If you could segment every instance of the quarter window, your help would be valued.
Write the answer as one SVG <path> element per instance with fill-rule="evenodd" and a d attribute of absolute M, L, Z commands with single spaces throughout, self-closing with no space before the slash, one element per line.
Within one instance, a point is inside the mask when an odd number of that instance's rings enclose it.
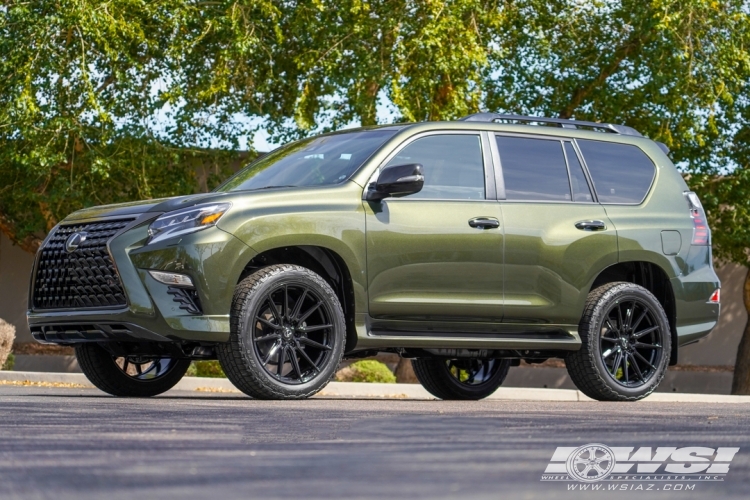
<path fill-rule="evenodd" d="M 623 203 L 634 204 L 641 203 L 649 190 L 655 174 L 655 167 L 653 163 L 640 148 L 630 145 L 588 140 L 577 140 L 591 176 L 600 202 L 605 203 Z"/>
<path fill-rule="evenodd" d="M 497 140 L 505 186 L 506 200 L 571 201 L 571 192 L 565 158 L 560 141 L 503 136 L 497 136 Z"/>

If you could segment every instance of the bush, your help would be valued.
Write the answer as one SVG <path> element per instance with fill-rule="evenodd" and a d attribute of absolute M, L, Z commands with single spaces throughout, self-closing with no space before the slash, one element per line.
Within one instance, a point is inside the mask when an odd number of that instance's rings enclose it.
<path fill-rule="evenodd" d="M 212 360 L 208 361 L 196 361 L 192 362 L 185 376 L 205 377 L 210 378 L 226 378 L 226 376 L 217 360 Z"/>
<path fill-rule="evenodd" d="M 396 383 L 396 377 L 384 363 L 374 360 L 360 360 L 344 368 L 337 373 L 336 377 L 337 381 L 356 382 L 381 383 Z"/>
<path fill-rule="evenodd" d="M 10 352 L 5 362 L 0 369 L 1 370 L 8 371 L 12 371 L 14 367 L 15 359 L 14 353 Z"/>
<path fill-rule="evenodd" d="M 0 367 L 5 368 L 6 361 L 9 357 L 15 337 L 15 327 L 0 318 Z M 11 362 L 11 368 L 13 363 Z"/>

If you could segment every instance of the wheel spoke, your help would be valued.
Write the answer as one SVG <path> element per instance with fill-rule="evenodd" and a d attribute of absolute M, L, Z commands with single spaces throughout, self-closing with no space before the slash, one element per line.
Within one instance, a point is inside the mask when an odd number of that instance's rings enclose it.
<path fill-rule="evenodd" d="M 618 368 L 619 368 L 621 362 L 622 356 L 622 352 L 618 350 L 615 360 L 613 364 L 612 370 L 610 373 L 616 378 Z"/>
<path fill-rule="evenodd" d="M 648 309 L 644 308 L 643 312 L 641 313 L 639 317 L 633 325 L 632 328 L 634 332 L 637 329 L 641 322 L 645 317 L 648 313 Z"/>
<path fill-rule="evenodd" d="M 142 369 L 141 364 L 135 364 L 135 368 L 136 370 L 138 375 L 142 375 Z"/>
<path fill-rule="evenodd" d="M 661 349 L 661 346 L 657 344 L 646 344 L 638 342 L 632 344 L 635 348 L 639 348 L 657 350 Z"/>
<path fill-rule="evenodd" d="M 612 348 L 613 349 L 609 349 L 603 353 L 603 359 L 606 359 L 617 351 L 616 349 Z"/>
<path fill-rule="evenodd" d="M 642 373 L 635 357 L 633 354 L 629 354 L 630 359 L 631 359 L 634 370 L 641 381 L 645 382 L 645 378 Z"/>
<path fill-rule="evenodd" d="M 648 365 L 651 369 L 656 370 L 656 367 L 653 365 L 644 357 L 637 351 L 634 351 L 634 355 L 641 359 L 642 361 Z"/>
<path fill-rule="evenodd" d="M 322 302 L 317 302 L 317 303 L 308 309 L 297 321 L 300 323 L 304 322 L 309 316 L 319 308 L 322 304 Z"/>
<path fill-rule="evenodd" d="M 270 309 L 272 313 L 272 314 L 276 320 L 277 324 L 281 325 L 283 322 L 281 315 L 278 310 L 274 301 L 271 294 L 269 294 L 271 293 L 267 294 L 266 299 L 269 303 Z"/>
<path fill-rule="evenodd" d="M 301 354 L 310 365 L 317 374 L 320 371 L 313 361 L 312 360 L 303 349 L 297 347 L 298 352 Z"/>
<path fill-rule="evenodd" d="M 633 334 L 635 339 L 639 339 L 644 336 L 655 331 L 659 330 L 659 326 L 657 325 L 645 329 L 639 332 Z"/>
<path fill-rule="evenodd" d="M 263 342 L 263 341 L 279 339 L 281 338 L 281 335 L 277 333 L 272 333 L 274 334 L 269 334 L 259 337 L 253 338 L 254 342 Z"/>
<path fill-rule="evenodd" d="M 332 328 L 332 325 L 328 324 L 324 324 L 326 325 L 318 325 L 304 328 L 304 332 L 308 333 L 326 329 L 331 328 Z"/>
<path fill-rule="evenodd" d="M 283 315 L 285 320 L 288 321 L 290 320 L 289 309 L 289 303 L 288 286 L 286 283 L 284 286 L 284 294 Z"/>
<path fill-rule="evenodd" d="M 263 366 L 266 366 L 268 362 L 269 362 L 271 358 L 276 352 L 281 345 L 281 341 L 278 341 L 270 348 L 267 354 L 264 359 L 261 360 Z"/>
<path fill-rule="evenodd" d="M 635 309 L 636 303 L 634 299 L 631 303 L 631 307 L 627 314 L 625 330 L 629 330 L 632 324 L 633 316 L 635 312 Z"/>
<path fill-rule="evenodd" d="M 621 308 L 622 304 L 618 303 L 619 304 L 616 304 L 618 320 L 619 332 L 622 332 L 624 328 L 624 324 L 622 314 Z"/>
<path fill-rule="evenodd" d="M 628 357 L 628 353 L 624 353 L 626 355 L 622 356 L 622 360 L 621 362 L 624 376 L 626 385 L 627 383 L 628 385 L 630 381 L 629 378 Z"/>
<path fill-rule="evenodd" d="M 290 354 L 290 358 L 292 365 L 300 380 L 302 379 L 303 375 L 301 370 L 299 364 L 294 348 L 292 348 Z"/>
<path fill-rule="evenodd" d="M 308 291 L 306 288 L 298 299 L 296 303 L 292 312 L 291 319 L 295 322 L 299 314 L 302 306 L 306 297 L 307 297 Z"/>
<path fill-rule="evenodd" d="M 277 330 L 281 328 L 281 326 L 272 323 L 266 319 L 260 316 L 256 316 L 256 320 L 269 327 L 275 330 Z"/>
<path fill-rule="evenodd" d="M 330 351 L 332 348 L 329 346 L 324 345 L 310 339 L 308 338 L 302 337 L 297 340 L 301 343 L 317 349 Z"/>
<path fill-rule="evenodd" d="M 608 333 L 611 332 L 615 332 L 615 333 L 619 330 L 615 328 L 614 328 L 609 319 L 608 317 L 606 320 L 605 318 L 605 324 L 607 325 L 608 329 Z"/>
<path fill-rule="evenodd" d="M 277 374 L 280 378 L 281 377 L 283 369 L 284 363 L 285 365 L 286 352 L 287 348 L 286 346 L 282 346 L 280 351 L 279 352 L 277 367 Z"/>
<path fill-rule="evenodd" d="M 127 374 L 127 369 L 129 365 L 129 362 L 126 356 L 123 361 L 123 366 L 122 370 Z"/>
<path fill-rule="evenodd" d="M 607 337 L 603 336 L 602 335 L 601 340 L 610 342 L 614 343 L 618 343 L 619 341 L 620 340 L 611 338 Z"/>

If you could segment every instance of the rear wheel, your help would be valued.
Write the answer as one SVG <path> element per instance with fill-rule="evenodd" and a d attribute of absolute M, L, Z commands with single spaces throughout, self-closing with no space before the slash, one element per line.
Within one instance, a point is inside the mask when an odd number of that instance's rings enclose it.
<path fill-rule="evenodd" d="M 412 364 L 416 377 L 424 388 L 433 395 L 444 400 L 477 400 L 485 398 L 495 392 L 505 379 L 510 367 L 510 360 L 500 359 L 460 359 L 446 360 L 426 358 L 412 360 Z"/>
<path fill-rule="evenodd" d="M 566 365 L 571 379 L 582 392 L 591 398 L 603 401 L 634 401 L 644 398 L 656 389 L 666 373 L 671 349 L 671 337 L 668 320 L 660 303 L 648 290 L 632 283 L 616 282 L 601 286 L 589 294 L 579 329 L 582 345 L 579 351 L 569 354 L 566 358 Z"/>
<path fill-rule="evenodd" d="M 126 356 L 115 356 L 99 345 L 94 343 L 87 343 L 76 346 L 76 355 L 80 368 L 86 376 L 97 388 L 114 396 L 129 397 L 148 397 L 158 395 L 170 389 L 180 381 L 190 365 L 190 360 L 159 356 L 130 355 Z"/>

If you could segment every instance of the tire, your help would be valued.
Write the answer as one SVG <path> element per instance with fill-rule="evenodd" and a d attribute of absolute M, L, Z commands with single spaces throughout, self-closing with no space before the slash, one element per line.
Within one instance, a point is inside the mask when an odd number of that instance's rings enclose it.
<path fill-rule="evenodd" d="M 426 358 L 424 359 L 412 359 L 412 365 L 416 377 L 425 389 L 437 398 L 445 400 L 479 400 L 487 397 L 496 391 L 506 378 L 510 367 L 510 360 L 500 359 L 478 360 L 474 359 L 452 360 Z M 482 376 L 483 380 L 475 384 L 474 376 Z M 466 381 L 462 381 L 458 378 L 470 377 Z"/>
<path fill-rule="evenodd" d="M 614 282 L 602 286 L 589 293 L 579 328 L 581 350 L 568 354 L 565 360 L 568 372 L 575 385 L 588 397 L 601 401 L 635 401 L 645 398 L 656 389 L 666 373 L 671 350 L 671 335 L 668 319 L 660 303 L 649 291 L 642 287 L 629 282 Z"/>
<path fill-rule="evenodd" d="M 79 366 L 88 379 L 99 389 L 111 395 L 122 397 L 150 397 L 166 392 L 177 384 L 184 375 L 190 365 L 190 360 L 164 357 L 155 360 L 146 358 L 138 359 L 137 357 L 117 358 L 98 344 L 92 343 L 78 345 L 75 350 Z M 138 366 L 137 370 L 143 373 L 127 373 L 135 370 L 128 365 Z"/>
<path fill-rule="evenodd" d="M 283 264 L 263 268 L 241 281 L 235 289 L 232 306 L 230 341 L 217 347 L 217 356 L 225 374 L 238 389 L 253 398 L 282 400 L 307 398 L 321 390 L 335 375 L 344 351 L 346 336 L 346 326 L 342 307 L 334 291 L 326 281 L 311 270 L 300 266 Z"/>

